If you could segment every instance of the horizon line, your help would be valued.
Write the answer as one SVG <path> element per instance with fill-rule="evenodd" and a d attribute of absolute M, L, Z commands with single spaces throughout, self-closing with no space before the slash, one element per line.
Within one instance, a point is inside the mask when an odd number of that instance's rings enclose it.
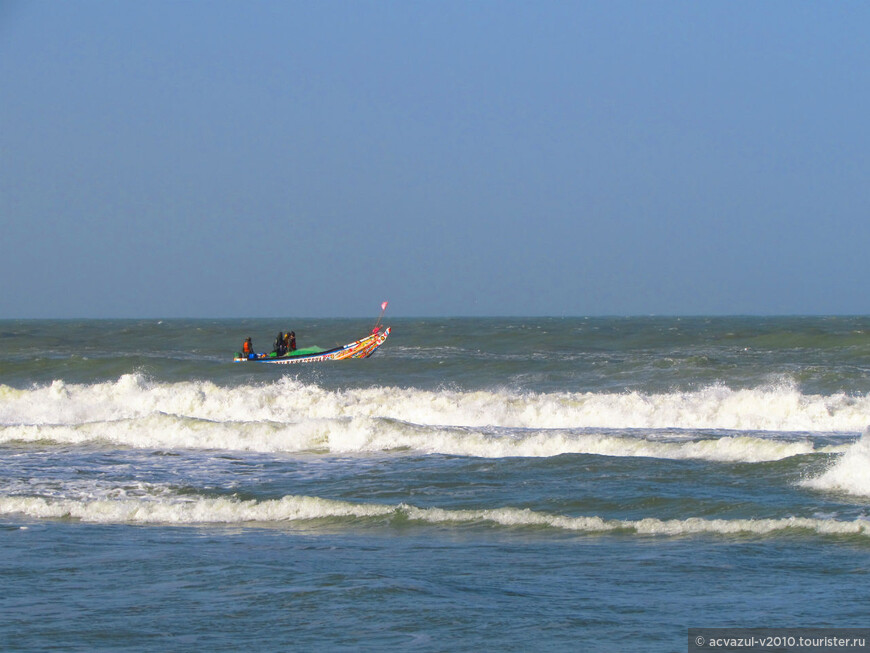
<path fill-rule="evenodd" d="M 432 319 L 637 319 L 641 318 L 686 319 L 737 318 L 851 318 L 870 317 L 869 313 L 676 313 L 633 313 L 627 314 L 603 313 L 599 314 L 528 315 L 514 314 L 472 315 L 466 314 L 442 315 L 415 315 L 395 316 L 389 319 L 411 320 Z M 328 319 L 345 320 L 368 319 L 372 317 L 367 315 L 350 316 L 300 315 L 260 315 L 256 316 L 131 316 L 94 317 L 84 316 L 60 317 L 0 317 L 0 322 L 25 321 L 115 321 L 172 320 L 250 320 L 295 319 L 307 320 Z"/>

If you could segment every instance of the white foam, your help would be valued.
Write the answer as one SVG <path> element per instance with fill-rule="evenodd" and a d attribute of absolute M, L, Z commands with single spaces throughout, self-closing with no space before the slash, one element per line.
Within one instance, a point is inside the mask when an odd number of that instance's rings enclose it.
<path fill-rule="evenodd" d="M 278 500 L 256 501 L 242 501 L 232 498 L 191 498 L 187 500 L 164 501 L 152 500 L 52 500 L 41 497 L 14 497 L 0 497 L 0 514 L 7 515 L 19 514 L 39 519 L 77 519 L 85 522 L 110 523 L 178 524 L 182 525 L 217 524 L 269 523 L 329 518 L 382 516 L 396 511 L 392 506 L 353 504 L 312 497 L 289 496 Z"/>
<path fill-rule="evenodd" d="M 773 533 L 795 529 L 808 530 L 821 534 L 870 536 L 870 521 L 865 520 L 843 521 L 812 518 L 791 517 L 778 519 L 721 519 L 711 520 L 696 518 L 677 520 L 663 520 L 655 518 L 647 518 L 639 520 L 607 520 L 597 516 L 568 517 L 536 512 L 526 509 L 502 508 L 493 510 L 448 511 L 437 509 L 408 509 L 409 518 L 438 523 L 449 522 L 490 522 L 505 526 L 542 526 L 574 531 L 593 532 L 632 531 L 638 534 L 671 536 L 703 534 L 731 535 L 740 534 L 768 535 Z"/>
<path fill-rule="evenodd" d="M 492 524 L 507 527 L 540 527 L 588 533 L 622 532 L 653 536 L 718 535 L 769 535 L 794 531 L 806 531 L 822 535 L 851 535 L 870 536 L 870 521 L 861 519 L 846 521 L 819 518 L 789 517 L 774 519 L 710 519 L 693 518 L 664 520 L 652 517 L 636 520 L 605 519 L 598 516 L 566 516 L 508 507 L 489 510 L 449 510 L 438 508 L 421 508 L 407 505 L 361 504 L 304 496 L 287 496 L 280 499 L 259 501 L 243 501 L 233 498 L 192 498 L 185 500 L 55 500 L 38 497 L 0 497 L 0 515 L 20 515 L 37 519 L 77 519 L 85 522 L 193 525 L 219 524 L 264 525 L 315 520 L 335 520 L 379 518 L 400 519 L 438 525 L 463 524 Z"/>
<path fill-rule="evenodd" d="M 789 384 L 738 390 L 715 385 L 698 391 L 657 394 L 638 393 L 516 393 L 509 391 L 431 391 L 403 388 L 380 387 L 332 391 L 285 377 L 271 384 L 227 388 L 205 381 L 154 384 L 141 374 L 127 374 L 114 383 L 70 384 L 58 380 L 48 386 L 19 390 L 0 385 L 0 424 L 77 424 L 133 418 L 160 413 L 224 422 L 259 421 L 290 422 L 323 418 L 384 417 L 422 425 L 495 426 L 518 428 L 667 428 L 860 433 L 867 425 L 870 411 L 870 395 L 805 395 Z"/>
<path fill-rule="evenodd" d="M 112 383 L 70 384 L 58 380 L 48 386 L 19 390 L 0 385 L 0 442 L 44 440 L 74 444 L 98 440 L 134 447 L 231 449 L 263 452 L 328 451 L 339 453 L 410 449 L 423 452 L 488 457 L 515 456 L 549 456 L 571 453 L 755 462 L 815 453 L 811 442 L 759 436 L 759 432 L 860 433 L 870 416 L 870 397 L 803 395 L 790 385 L 743 390 L 714 386 L 695 392 L 659 394 L 625 393 L 528 393 L 520 395 L 507 391 L 430 391 L 384 387 L 328 390 L 287 377 L 270 384 L 227 388 L 203 381 L 155 383 L 138 374 L 129 374 Z M 588 432 L 596 429 L 646 432 L 667 429 L 730 431 L 727 437 L 697 439 L 690 442 L 664 442 L 642 437 Z"/>
<path fill-rule="evenodd" d="M 2 479 L 2 490 L 5 495 L 21 496 L 34 495 L 48 499 L 72 499 L 86 501 L 101 499 L 135 499 L 154 500 L 163 499 L 172 500 L 177 495 L 177 491 L 173 486 L 136 480 L 130 480 L 119 484 L 116 480 L 97 477 L 78 476 L 73 480 L 60 481 L 56 478 L 28 476 Z"/>
<path fill-rule="evenodd" d="M 616 434 L 544 430 L 479 429 L 447 427 L 426 427 L 389 420 L 367 418 L 310 420 L 296 424 L 268 422 L 215 422 L 164 415 L 152 415 L 145 418 L 71 425 L 32 425 L 0 427 L 0 442 L 22 441 L 33 442 L 46 441 L 67 444 L 102 442 L 133 448 L 234 450 L 269 453 L 324 452 L 336 454 L 371 453 L 407 450 L 425 453 L 490 458 L 515 457 L 548 457 L 566 454 L 591 454 L 611 456 L 707 460 L 721 462 L 763 462 L 816 453 L 813 443 L 807 439 L 798 441 L 746 435 L 732 435 L 691 440 L 665 441 L 644 437 L 640 434 Z"/>
<path fill-rule="evenodd" d="M 870 496 L 870 428 L 868 428 L 859 440 L 847 448 L 844 454 L 836 460 L 832 464 L 821 476 L 804 481 L 803 485 L 819 490 L 840 492 L 860 496 Z"/>

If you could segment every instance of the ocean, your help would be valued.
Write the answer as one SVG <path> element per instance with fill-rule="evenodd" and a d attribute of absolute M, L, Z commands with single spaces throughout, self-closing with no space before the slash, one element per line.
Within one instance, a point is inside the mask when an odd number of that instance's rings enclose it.
<path fill-rule="evenodd" d="M 523 318 L 385 319 L 393 334 L 371 359 L 284 366 L 231 362 L 247 335 L 257 351 L 267 351 L 279 330 L 295 330 L 299 347 L 335 347 L 368 334 L 375 320 L 331 319 L 0 321 L 0 651 L 686 651 L 688 627 L 867 627 L 870 605 L 870 317 L 638 317 L 634 318 Z"/>

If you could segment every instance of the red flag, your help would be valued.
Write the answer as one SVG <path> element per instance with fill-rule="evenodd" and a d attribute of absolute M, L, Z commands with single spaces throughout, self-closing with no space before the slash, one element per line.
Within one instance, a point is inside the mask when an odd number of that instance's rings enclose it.
<path fill-rule="evenodd" d="M 388 303 L 388 301 L 384 301 L 381 305 L 382 311 L 385 311 L 387 307 Z"/>

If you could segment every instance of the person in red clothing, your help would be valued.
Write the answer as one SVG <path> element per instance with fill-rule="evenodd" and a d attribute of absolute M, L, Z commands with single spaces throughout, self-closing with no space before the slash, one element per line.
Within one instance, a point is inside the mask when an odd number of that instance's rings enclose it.
<path fill-rule="evenodd" d="M 249 337 L 244 341 L 242 350 L 244 356 L 250 358 L 254 355 L 254 351 L 251 337 Z"/>

